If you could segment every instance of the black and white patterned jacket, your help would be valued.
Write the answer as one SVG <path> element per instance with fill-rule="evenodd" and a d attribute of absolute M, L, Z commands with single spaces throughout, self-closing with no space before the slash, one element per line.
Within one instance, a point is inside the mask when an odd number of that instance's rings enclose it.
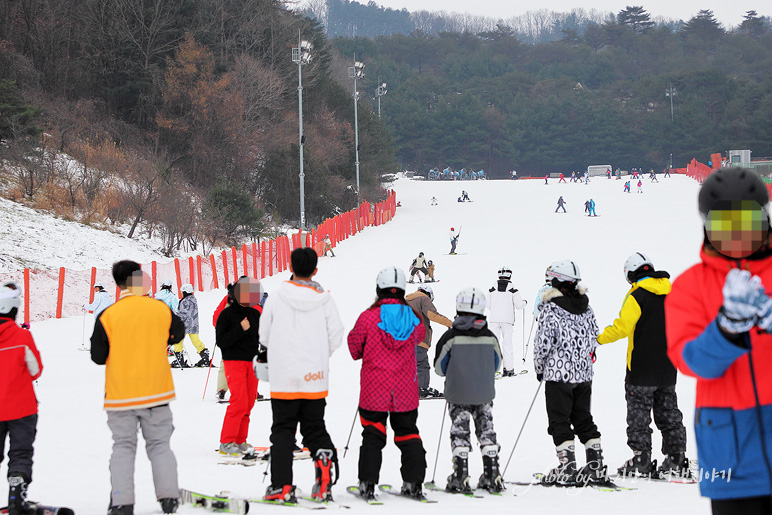
<path fill-rule="evenodd" d="M 543 374 L 543 380 L 567 383 L 581 383 L 591 381 L 593 377 L 592 354 L 597 345 L 598 325 L 584 287 L 580 284 L 576 291 L 564 294 L 555 288 L 546 289 L 542 295 L 542 303 L 538 320 L 538 327 L 534 347 L 534 369 L 537 374 Z"/>

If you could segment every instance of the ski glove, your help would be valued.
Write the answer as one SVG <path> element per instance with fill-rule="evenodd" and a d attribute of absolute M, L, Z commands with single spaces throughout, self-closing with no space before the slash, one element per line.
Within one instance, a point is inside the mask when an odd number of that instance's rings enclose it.
<path fill-rule="evenodd" d="M 543 374 L 541 373 L 537 373 L 536 375 L 537 381 L 541 383 L 543 379 Z"/>
<path fill-rule="evenodd" d="M 724 301 L 717 318 L 717 323 L 722 330 L 731 334 L 738 334 L 747 332 L 756 324 L 757 320 L 762 319 L 772 326 L 772 301 L 765 293 L 759 276 L 752 276 L 747 270 L 732 269 L 727 275 L 722 292 Z"/>

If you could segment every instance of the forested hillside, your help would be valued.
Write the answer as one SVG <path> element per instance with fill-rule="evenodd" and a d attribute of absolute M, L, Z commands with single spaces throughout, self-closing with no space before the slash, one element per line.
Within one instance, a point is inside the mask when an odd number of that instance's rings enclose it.
<path fill-rule="evenodd" d="M 140 230 L 161 231 L 169 254 L 177 248 L 229 244 L 261 234 L 268 222 L 297 222 L 299 217 L 298 68 L 290 56 L 300 37 L 313 44 L 311 63 L 303 66 L 305 146 L 305 197 L 307 217 L 311 224 L 356 205 L 353 98 L 344 63 L 337 63 L 319 22 L 297 15 L 278 0 L 13 0 L 0 2 L 0 179 L 3 195 L 88 222 L 128 223 L 130 238 Z M 392 144 L 368 101 L 360 101 L 359 120 L 362 197 L 378 199 L 377 174 L 397 169 Z"/>
<path fill-rule="evenodd" d="M 442 32 L 434 35 L 418 32 L 371 38 L 335 39 L 335 46 L 344 55 L 354 55 L 368 64 L 370 90 L 387 81 L 389 94 L 381 99 L 383 116 L 395 139 L 399 161 L 408 169 L 423 170 L 433 167 L 473 168 L 501 176 L 513 168 L 523 173 L 581 170 L 592 164 L 662 169 L 671 162 L 678 167 L 695 156 L 707 163 L 709 153 L 749 147 L 756 156 L 772 156 L 772 28 L 768 19 L 750 10 L 741 25 L 729 31 L 718 23 L 711 11 L 701 11 L 676 30 L 669 24 L 656 24 L 643 7 L 633 5 L 602 24 L 588 23 L 581 33 L 565 29 L 559 41 L 526 45 L 511 27 L 500 25 L 493 31 L 477 33 Z"/>

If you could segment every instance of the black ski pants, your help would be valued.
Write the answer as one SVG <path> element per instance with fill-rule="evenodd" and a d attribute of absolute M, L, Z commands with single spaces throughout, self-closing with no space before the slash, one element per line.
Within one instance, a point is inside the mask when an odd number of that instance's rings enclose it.
<path fill-rule="evenodd" d="M 273 418 L 271 430 L 271 486 L 278 487 L 292 484 L 293 478 L 293 452 L 295 448 L 296 431 L 299 424 L 304 446 L 308 448 L 314 460 L 319 449 L 328 449 L 333 451 L 333 461 L 337 461 L 337 455 L 329 434 L 326 429 L 324 418 L 326 399 L 297 399 L 293 400 L 271 399 Z"/>
<path fill-rule="evenodd" d="M 686 452 L 686 431 L 683 421 L 683 416 L 678 406 L 675 385 L 658 387 L 654 386 L 641 386 L 625 383 L 625 396 L 627 404 L 627 444 L 634 451 L 652 451 L 652 430 L 650 426 L 653 412 L 654 422 L 662 434 L 662 452 L 666 455 Z"/>
<path fill-rule="evenodd" d="M 386 424 L 389 419 L 394 433 L 394 441 L 401 452 L 401 475 L 404 482 L 423 484 L 426 468 L 425 451 L 417 427 L 418 409 L 407 412 L 382 412 L 366 410 L 360 407 L 359 412 L 363 428 L 362 435 L 362 444 L 360 448 L 358 475 L 360 481 L 372 481 L 377 484 L 379 480 L 379 476 L 382 460 L 382 450 L 386 444 Z"/>
<path fill-rule="evenodd" d="M 576 434 L 583 444 L 592 438 L 600 438 L 601 435 L 593 420 L 590 409 L 591 405 L 592 382 L 578 383 L 562 383 L 550 381 L 545 381 L 545 395 L 548 419 L 548 433 L 553 437 L 553 441 L 556 446 L 566 441 L 573 441 Z"/>
<path fill-rule="evenodd" d="M 23 418 L 6 421 L 0 421 L 0 464 L 4 456 L 4 446 L 7 435 L 10 441 L 8 456 L 8 477 L 15 475 L 20 475 L 24 476 L 27 482 L 31 482 L 32 476 L 33 452 L 34 452 L 33 445 L 36 435 L 37 413 Z"/>
<path fill-rule="evenodd" d="M 759 497 L 718 500 L 711 500 L 712 515 L 735 515 L 739 514 L 746 515 L 772 515 L 772 496 L 763 496 Z"/>

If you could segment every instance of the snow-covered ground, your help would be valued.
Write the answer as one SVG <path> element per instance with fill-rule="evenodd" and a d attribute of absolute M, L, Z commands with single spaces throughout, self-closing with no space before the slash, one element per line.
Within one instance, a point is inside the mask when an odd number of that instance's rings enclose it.
<path fill-rule="evenodd" d="M 455 294 L 465 286 L 491 287 L 502 264 L 514 269 L 513 282 L 530 302 L 543 282 L 545 268 L 554 260 L 568 258 L 579 264 L 601 327 L 614 321 L 628 287 L 621 268 L 628 255 L 636 251 L 648 253 L 656 266 L 676 276 L 697 260 L 702 233 L 697 208 L 697 183 L 683 176 L 651 184 L 645 179 L 644 194 L 622 193 L 622 181 L 595 178 L 590 185 L 538 181 L 424 182 L 401 180 L 394 185 L 401 205 L 393 222 L 367 230 L 336 247 L 336 258 L 321 258 L 317 279 L 332 292 L 348 330 L 374 298 L 376 273 L 388 264 L 407 267 L 420 250 L 436 263 L 435 303 L 441 313 L 453 317 Z M 29 497 L 49 504 L 72 505 L 80 515 L 105 513 L 108 502 L 111 439 L 102 408 L 104 369 L 90 362 L 88 353 L 76 350 L 90 333 L 91 320 L 72 318 L 34 323 L 32 329 L 46 366 L 37 388 L 40 404 L 34 475 Z M 341 480 L 333 491 L 339 501 L 351 506 L 351 514 L 374 510 L 448 514 L 482 510 L 492 513 L 569 513 L 573 515 L 607 513 L 705 513 L 710 508 L 695 486 L 626 481 L 638 490 L 609 493 L 592 490 L 510 487 L 505 496 L 476 499 L 429 493 L 438 504 L 425 505 L 389 496 L 382 508 L 372 508 L 344 492 L 345 485 L 355 484 L 361 427 L 357 424 L 347 456 L 342 454 L 357 405 L 360 363 L 352 361 L 344 344 L 331 360 L 327 424 L 340 455 Z M 179 464 L 180 486 L 212 494 L 226 489 L 238 497 L 262 496 L 269 481 L 262 466 L 248 468 L 218 465 L 217 447 L 225 406 L 214 402 L 216 370 L 203 397 L 207 369 L 174 370 L 177 399 L 172 405 L 176 430 L 171 442 Z M 626 444 L 624 388 L 626 341 L 601 347 L 595 367 L 593 412 L 603 437 L 604 455 L 611 470 L 631 456 Z M 525 481 L 556 463 L 541 391 L 504 479 Z M 496 382 L 495 421 L 504 466 L 538 386 L 532 373 Z M 418 423 L 427 453 L 427 480 L 431 479 L 439 442 L 436 478 L 441 486 L 452 469 L 447 421 L 440 435 L 444 402 L 430 399 L 421 403 Z M 139 449 L 136 470 L 136 514 L 161 513 L 154 497 L 149 461 Z M 688 432 L 688 456 L 696 457 L 693 428 L 694 381 L 680 375 L 678 390 Z M 253 409 L 249 440 L 255 446 L 269 445 L 270 403 L 262 402 Z M 215 339 L 209 316 L 224 291 L 199 294 L 202 340 L 211 348 Z M 385 450 L 380 482 L 400 485 L 399 454 L 391 439 Z M 309 460 L 295 463 L 295 483 L 308 492 L 313 482 L 313 468 Z M 520 353 L 524 325 L 526 336 L 533 320 L 528 310 L 515 327 L 516 356 Z M 457 256 L 449 256 L 449 227 L 462 227 Z M 477 449 L 469 460 L 474 483 L 483 469 Z M 583 203 L 592 196 L 600 217 L 583 217 Z M 287 273 L 263 281 L 269 293 L 289 277 Z M 568 214 L 554 214 L 559 194 L 567 200 Z M 456 203 L 462 189 L 468 190 L 473 203 Z M 29 260 L 44 263 L 56 256 L 37 256 L 30 248 Z M 260 505 L 253 510 L 279 512 L 287 508 Z M 655 457 L 659 458 L 660 435 L 654 430 Z M 103 249 L 107 263 L 122 255 Z M 443 381 L 432 372 L 432 386 L 441 389 Z M 179 513 L 202 513 L 194 507 L 182 507 Z M 530 349 L 524 368 L 533 369 Z M 260 393 L 269 394 L 269 384 L 260 384 Z M 432 195 L 439 199 L 439 206 L 429 206 Z M 0 478 L 7 472 L 3 461 Z"/>

